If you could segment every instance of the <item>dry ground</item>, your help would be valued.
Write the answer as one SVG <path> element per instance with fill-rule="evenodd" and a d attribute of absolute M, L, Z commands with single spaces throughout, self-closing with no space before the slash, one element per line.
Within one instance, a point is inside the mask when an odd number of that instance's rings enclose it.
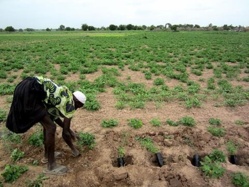
<path fill-rule="evenodd" d="M 100 186 L 107 187 L 115 186 L 119 187 L 126 186 L 163 187 L 168 186 L 172 187 L 183 186 L 193 187 L 194 186 L 206 187 L 233 186 L 231 180 L 231 173 L 240 171 L 249 175 L 249 171 L 248 167 L 249 163 L 249 154 L 248 150 L 249 146 L 248 138 L 249 128 L 248 124 L 241 126 L 234 124 L 237 119 L 245 122 L 249 122 L 248 116 L 249 104 L 234 108 L 220 107 L 216 107 L 214 101 L 207 101 L 199 108 L 187 109 L 178 102 L 168 102 L 158 106 L 154 103 L 147 103 L 144 109 L 138 109 L 134 110 L 130 109 L 117 110 L 115 107 L 116 99 L 112 92 L 112 88 L 108 88 L 105 92 L 98 95 L 98 100 L 101 104 L 101 110 L 93 112 L 82 109 L 76 112 L 72 122 L 72 129 L 76 131 L 88 132 L 94 134 L 96 138 L 96 147 L 92 150 L 82 150 L 82 155 L 77 158 L 73 158 L 68 148 L 61 138 L 61 130 L 57 127 L 56 150 L 63 153 L 62 157 L 57 160 L 58 163 L 65 165 L 69 167 L 69 172 L 62 176 L 47 176 L 50 178 L 43 182 L 44 186 L 78 187 L 96 187 Z M 226 163 L 222 164 L 226 170 L 225 175 L 219 179 L 210 179 L 204 176 L 199 169 L 191 164 L 191 159 L 194 154 L 206 155 L 216 148 L 223 151 L 228 159 L 229 154 L 226 149 L 226 143 L 230 140 L 238 142 L 240 146 L 238 151 L 239 161 L 239 165 L 232 165 L 227 158 Z M 8 184 L 4 183 L 4 186 L 26 186 L 25 182 L 27 179 L 34 180 L 43 170 L 46 166 L 40 163 L 36 167 L 30 164 L 35 160 L 40 160 L 43 155 L 43 148 L 34 148 L 24 144 L 18 147 L 25 152 L 25 158 L 19 161 L 19 164 L 27 164 L 30 170 L 26 173 L 13 184 Z M 164 158 L 164 166 L 159 167 L 155 161 L 155 156 L 144 148 L 135 140 L 137 136 L 148 136 L 152 138 L 162 154 Z M 222 125 L 226 130 L 226 136 L 219 138 L 212 136 L 207 130 L 209 118 L 217 118 L 222 121 Z M 144 75 L 140 72 L 133 72 L 126 67 L 119 79 L 125 81 L 128 77 L 130 81 L 140 83 L 145 83 L 148 87 L 152 86 L 152 81 L 143 79 Z M 166 120 L 170 119 L 175 121 L 184 116 L 190 116 L 194 118 L 196 122 L 195 128 L 180 126 L 176 127 L 172 127 L 166 124 Z M 123 143 L 125 150 L 125 154 L 126 166 L 121 168 L 117 167 L 118 147 Z M 3 171 L 5 164 L 10 163 L 9 153 L 7 155 L 3 144 L 1 144 L 0 159 L 0 167 Z M 127 125 L 127 119 L 136 118 L 142 119 L 144 126 L 140 129 L 135 130 Z M 100 125 L 103 119 L 118 119 L 119 125 L 111 129 L 104 128 Z M 158 118 L 163 124 L 159 127 L 154 127 L 148 122 L 153 118 Z M 6 108 L 9 107 L 6 101 L 6 97 L 0 96 L 0 105 Z M 92 81 L 102 73 L 98 72 L 87 76 L 87 79 Z M 167 80 L 166 83 L 169 87 L 175 86 L 179 83 L 174 80 Z M 35 127 L 23 135 L 24 142 L 30 134 L 34 131 Z M 205 72 L 201 78 L 206 79 L 210 77 L 210 72 Z M 79 75 L 73 75 L 68 78 L 71 81 L 79 78 Z M 248 83 L 243 83 L 245 87 L 248 87 Z M 194 75 L 191 79 L 197 79 Z M 4 126 L 4 122 L 0 125 Z"/>

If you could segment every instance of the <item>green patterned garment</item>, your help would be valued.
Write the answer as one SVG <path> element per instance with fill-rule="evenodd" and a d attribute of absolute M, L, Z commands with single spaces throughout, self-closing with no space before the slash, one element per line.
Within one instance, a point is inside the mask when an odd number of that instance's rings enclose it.
<path fill-rule="evenodd" d="M 49 79 L 37 76 L 38 77 L 34 77 L 37 78 L 38 82 L 44 86 L 44 91 L 46 92 L 47 96 L 45 100 L 44 101 L 48 110 L 49 114 L 54 118 L 52 119 L 56 119 L 60 117 L 72 118 L 75 111 L 74 103 L 73 98 L 72 92 L 65 86 L 59 86 L 55 83 Z"/>

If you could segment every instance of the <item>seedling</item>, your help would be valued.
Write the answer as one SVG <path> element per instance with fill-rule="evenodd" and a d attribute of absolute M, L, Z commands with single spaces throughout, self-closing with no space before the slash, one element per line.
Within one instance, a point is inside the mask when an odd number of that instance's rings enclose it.
<path fill-rule="evenodd" d="M 124 157 L 125 153 L 125 151 L 124 147 L 120 146 L 118 148 L 118 157 L 121 157 L 119 158 Z"/>
<path fill-rule="evenodd" d="M 167 122 L 166 123 L 171 126 L 178 126 L 179 124 L 179 123 L 169 119 L 165 121 Z"/>
<path fill-rule="evenodd" d="M 23 152 L 16 148 L 16 149 L 13 150 L 11 154 L 11 159 L 15 162 L 19 160 L 24 157 L 24 152 Z"/>
<path fill-rule="evenodd" d="M 36 146 L 34 147 L 39 147 L 43 145 L 43 141 L 44 137 L 43 136 L 43 132 L 41 131 L 37 131 L 31 135 L 28 139 L 28 143 L 31 145 Z"/>
<path fill-rule="evenodd" d="M 236 120 L 235 123 L 237 125 L 244 125 L 246 123 L 244 121 L 240 120 Z"/>
<path fill-rule="evenodd" d="M 7 114 L 5 110 L 2 110 L 0 107 L 0 122 L 5 121 L 6 121 L 7 117 Z"/>
<path fill-rule="evenodd" d="M 221 120 L 216 118 L 210 118 L 209 121 L 210 126 L 211 125 L 220 126 L 221 124 Z"/>
<path fill-rule="evenodd" d="M 209 156 L 205 156 L 203 160 L 204 161 L 200 161 L 201 165 L 200 169 L 201 169 L 202 173 L 203 171 L 205 175 L 210 177 L 213 178 L 219 178 L 224 175 L 225 170 L 220 164 L 219 162 L 213 162 Z"/>
<path fill-rule="evenodd" d="M 237 148 L 238 146 L 234 143 L 231 141 L 230 140 L 227 144 L 227 151 L 232 155 L 233 155 L 237 152 Z"/>
<path fill-rule="evenodd" d="M 134 128 L 134 129 L 138 129 L 142 127 L 143 125 L 143 123 L 141 119 L 137 119 L 133 118 L 134 119 L 129 119 L 128 121 L 128 125 Z"/>
<path fill-rule="evenodd" d="M 86 146 L 90 149 L 93 149 L 94 148 L 96 144 L 94 135 L 93 135 L 89 133 L 84 133 L 80 132 L 78 135 L 79 137 L 78 142 L 77 142 L 79 146 L 84 147 L 82 146 Z"/>
<path fill-rule="evenodd" d="M 152 126 L 158 127 L 161 126 L 161 123 L 159 119 L 155 118 L 154 118 L 149 122 L 153 125 Z"/>
<path fill-rule="evenodd" d="M 210 158 L 212 162 L 225 162 L 225 156 L 223 152 L 219 150 L 215 149 L 210 155 L 209 153 L 209 158 Z"/>
<path fill-rule="evenodd" d="M 143 138 L 137 138 L 137 139 L 143 147 L 145 147 L 149 152 L 154 153 L 156 153 L 160 150 L 156 147 L 155 146 L 151 138 L 147 137 Z"/>
<path fill-rule="evenodd" d="M 7 164 L 9 165 L 6 165 L 4 171 L 1 175 L 2 175 L 5 181 L 5 182 L 10 183 L 11 183 L 17 180 L 21 175 L 27 171 L 28 171 L 28 167 L 26 166 L 11 165 Z"/>
<path fill-rule="evenodd" d="M 106 128 L 110 128 L 114 127 L 118 125 L 118 121 L 114 119 L 109 119 L 111 120 L 103 120 L 101 124 L 102 127 Z"/>
<path fill-rule="evenodd" d="M 43 181 L 49 179 L 49 177 L 46 177 L 45 174 L 39 174 L 37 178 L 36 179 L 32 181 L 33 180 L 28 180 L 26 183 L 28 187 L 42 187 L 43 186 L 42 182 L 43 184 Z"/>
<path fill-rule="evenodd" d="M 213 136 L 222 137 L 226 134 L 226 132 L 224 128 L 220 128 L 216 127 L 218 128 L 214 127 L 210 126 L 209 128 L 208 126 L 208 130 Z"/>
<path fill-rule="evenodd" d="M 248 187 L 249 185 L 249 177 L 246 175 L 240 172 L 235 172 L 237 173 L 233 173 L 232 178 L 232 183 L 237 187 Z"/>
<path fill-rule="evenodd" d="M 192 127 L 195 126 L 196 122 L 195 122 L 194 118 L 188 116 L 184 116 L 186 117 L 182 117 L 179 121 L 179 124 L 186 126 Z"/>

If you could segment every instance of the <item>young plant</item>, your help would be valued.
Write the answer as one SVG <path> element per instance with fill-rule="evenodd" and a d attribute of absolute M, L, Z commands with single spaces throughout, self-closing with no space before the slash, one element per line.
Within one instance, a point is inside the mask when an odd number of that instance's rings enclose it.
<path fill-rule="evenodd" d="M 138 129 L 142 127 L 143 125 L 143 123 L 141 119 L 137 119 L 133 118 L 134 119 L 129 119 L 128 121 L 128 125 L 134 128 L 134 129 Z"/>
<path fill-rule="evenodd" d="M 153 83 L 153 84 L 157 86 L 162 85 L 164 85 L 164 79 L 162 78 L 156 78 Z"/>
<path fill-rule="evenodd" d="M 213 127 L 211 126 L 209 127 L 208 128 L 208 132 L 210 132 L 213 136 L 222 137 L 226 134 L 226 132 L 224 128 Z"/>
<path fill-rule="evenodd" d="M 106 128 L 110 128 L 114 127 L 118 125 L 118 121 L 114 119 L 109 119 L 111 120 L 103 120 L 101 124 L 102 127 Z"/>
<path fill-rule="evenodd" d="M 43 136 L 43 132 L 41 131 L 37 131 L 31 135 L 28 139 L 28 143 L 31 145 L 36 146 L 34 147 L 39 147 L 43 145 L 43 141 L 44 137 Z"/>
<path fill-rule="evenodd" d="M 215 149 L 215 151 L 214 149 L 210 155 L 209 153 L 209 158 L 210 158 L 212 162 L 225 162 L 225 156 L 223 152 L 219 150 Z"/>
<path fill-rule="evenodd" d="M 11 154 L 11 159 L 15 162 L 19 160 L 24 157 L 24 152 L 23 152 L 16 148 L 16 149 L 13 150 Z"/>
<path fill-rule="evenodd" d="M 118 157 L 120 158 L 124 157 L 125 153 L 125 150 L 123 146 L 119 146 L 118 149 Z"/>
<path fill-rule="evenodd" d="M 156 153 L 160 150 L 156 147 L 155 146 L 151 138 L 147 137 L 143 138 L 137 138 L 137 139 L 143 147 L 145 147 L 149 152 L 154 153 Z"/>
<path fill-rule="evenodd" d="M 210 117 L 209 122 L 210 125 L 219 126 L 221 125 L 221 120 L 216 118 L 211 118 Z"/>
<path fill-rule="evenodd" d="M 27 180 L 27 182 L 26 183 L 28 187 L 41 187 L 44 185 L 42 184 L 44 180 L 49 179 L 49 178 L 45 176 L 46 175 L 42 173 L 41 175 L 40 173 L 36 179 L 32 181 L 33 180 Z"/>
<path fill-rule="evenodd" d="M 5 121 L 6 121 L 7 117 L 7 114 L 5 110 L 2 110 L 0 107 L 0 122 Z"/>
<path fill-rule="evenodd" d="M 246 175 L 240 172 L 237 172 L 233 174 L 232 177 L 232 183 L 237 187 L 248 187 L 249 185 L 249 177 Z"/>
<path fill-rule="evenodd" d="M 79 137 L 78 142 L 77 142 L 79 146 L 84 147 L 82 146 L 86 146 L 90 149 L 93 149 L 94 148 L 96 144 L 94 135 L 93 135 L 89 133 L 84 133 L 80 132 L 78 135 Z"/>
<path fill-rule="evenodd" d="M 179 124 L 179 123 L 169 119 L 167 119 L 166 122 L 168 125 L 173 126 L 178 126 Z"/>
<path fill-rule="evenodd" d="M 192 127 L 195 126 L 196 122 L 195 122 L 194 118 L 188 116 L 184 116 L 186 117 L 182 117 L 179 121 L 179 124 L 186 126 Z"/>
<path fill-rule="evenodd" d="M 149 122 L 153 125 L 152 126 L 158 127 L 161 126 L 161 123 L 159 119 L 155 118 L 154 118 Z"/>
<path fill-rule="evenodd" d="M 209 156 L 205 156 L 203 161 L 199 162 L 201 163 L 201 167 L 200 168 L 202 172 L 204 172 L 205 175 L 210 177 L 213 178 L 219 178 L 224 175 L 225 170 L 220 164 L 219 162 L 213 162 L 211 158 Z"/>
<path fill-rule="evenodd" d="M 4 171 L 1 175 L 2 175 L 5 181 L 5 182 L 10 183 L 11 183 L 17 180 L 21 175 L 27 171 L 28 171 L 28 167 L 26 166 L 11 165 L 7 164 L 9 165 L 6 165 Z"/>
<path fill-rule="evenodd" d="M 237 151 L 237 145 L 231 141 L 227 142 L 226 146 L 227 144 L 227 151 L 232 155 L 234 155 Z"/>

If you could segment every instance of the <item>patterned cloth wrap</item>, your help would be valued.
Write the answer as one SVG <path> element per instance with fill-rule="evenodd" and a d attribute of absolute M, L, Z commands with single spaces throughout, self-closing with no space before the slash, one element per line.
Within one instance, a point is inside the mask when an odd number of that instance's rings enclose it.
<path fill-rule="evenodd" d="M 47 108 L 48 112 L 53 120 L 54 120 L 60 117 L 72 118 L 74 114 L 75 110 L 73 96 L 72 92 L 65 86 L 60 86 L 55 83 L 49 79 L 48 78 L 38 77 L 38 76 L 34 78 L 36 78 L 39 84 L 43 85 L 44 89 L 45 93 L 46 91 L 47 96 L 44 101 L 45 104 Z"/>

